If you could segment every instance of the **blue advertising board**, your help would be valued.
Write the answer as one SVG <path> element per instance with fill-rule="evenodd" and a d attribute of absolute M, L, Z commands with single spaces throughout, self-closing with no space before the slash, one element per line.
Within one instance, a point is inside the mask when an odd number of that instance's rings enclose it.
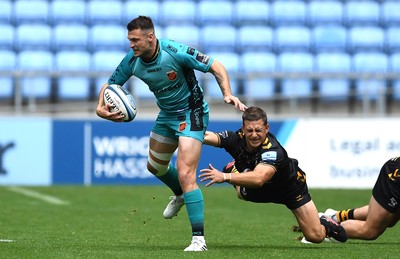
<path fill-rule="evenodd" d="M 53 184 L 83 184 L 87 185 L 106 184 L 162 184 L 147 169 L 147 160 L 149 136 L 153 121 L 135 121 L 131 123 L 116 123 L 100 120 L 89 121 L 69 120 L 55 120 L 53 124 Z M 204 145 L 198 169 L 207 168 L 209 163 L 220 169 L 233 159 L 222 149 Z M 228 129 L 235 131 L 241 126 L 241 121 L 216 121 L 210 123 L 209 130 L 220 131 Z M 272 132 L 278 132 L 283 124 L 279 122 L 270 122 Z M 172 163 L 176 163 L 176 153 L 172 159 Z"/>

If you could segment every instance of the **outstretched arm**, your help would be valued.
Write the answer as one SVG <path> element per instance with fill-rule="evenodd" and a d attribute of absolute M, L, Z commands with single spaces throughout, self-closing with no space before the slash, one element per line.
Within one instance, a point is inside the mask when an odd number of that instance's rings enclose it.
<path fill-rule="evenodd" d="M 214 76 L 220 88 L 224 98 L 225 103 L 234 105 L 236 109 L 243 111 L 248 107 L 240 101 L 237 97 L 232 95 L 229 78 L 228 74 L 224 65 L 217 60 L 214 60 L 214 61 L 211 66 L 210 71 Z"/>
<path fill-rule="evenodd" d="M 204 140 L 204 144 L 207 145 L 213 146 L 215 147 L 219 147 L 220 142 L 220 138 L 219 135 L 214 132 L 210 131 L 206 131 L 205 133 Z"/>

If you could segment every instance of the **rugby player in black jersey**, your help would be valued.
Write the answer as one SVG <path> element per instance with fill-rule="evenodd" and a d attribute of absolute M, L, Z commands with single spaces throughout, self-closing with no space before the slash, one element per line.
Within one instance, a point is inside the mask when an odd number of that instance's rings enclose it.
<path fill-rule="evenodd" d="M 346 230 L 350 239 L 374 240 L 378 238 L 386 229 L 394 226 L 400 220 L 400 157 L 395 157 L 388 160 L 382 167 L 377 180 L 372 190 L 372 195 L 369 204 L 365 206 L 353 209 L 336 211 L 329 208 L 325 213 L 333 218 L 337 222 L 342 222 L 341 224 Z"/>
<path fill-rule="evenodd" d="M 265 111 L 257 107 L 250 107 L 242 114 L 242 128 L 235 132 L 226 130 L 218 133 L 207 131 L 205 135 L 204 144 L 223 148 L 233 157 L 234 161 L 226 166 L 222 172 L 216 169 L 210 164 L 208 169 L 202 169 L 199 176 L 202 182 L 207 181 L 206 187 L 216 183 L 228 182 L 235 186 L 239 198 L 256 203 L 271 203 L 282 204 L 292 211 L 307 241 L 317 243 L 324 241 L 326 237 L 331 237 L 338 241 L 343 242 L 347 241 L 347 234 L 343 227 L 325 215 L 319 217 L 317 208 L 312 200 L 307 188 L 305 173 L 299 168 L 297 160 L 289 157 L 286 151 L 270 131 Z"/>

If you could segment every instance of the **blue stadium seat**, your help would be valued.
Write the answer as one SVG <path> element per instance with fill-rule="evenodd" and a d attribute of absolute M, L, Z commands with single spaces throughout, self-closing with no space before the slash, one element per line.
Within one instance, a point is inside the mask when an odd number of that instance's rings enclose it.
<path fill-rule="evenodd" d="M 400 52 L 391 55 L 389 61 L 390 59 L 390 71 L 394 73 L 400 74 Z M 399 101 L 400 99 L 400 79 L 395 79 L 393 82 L 393 96 L 395 100 Z"/>
<path fill-rule="evenodd" d="M 353 52 L 373 50 L 374 51 L 383 51 L 384 48 L 385 38 L 384 32 L 382 28 L 375 26 L 355 26 L 351 28 L 350 27 L 349 32 L 348 43 L 349 51 Z"/>
<path fill-rule="evenodd" d="M 240 58 L 240 63 L 241 65 L 239 71 L 245 73 L 246 77 L 243 81 L 244 96 L 256 100 L 260 100 L 269 99 L 275 97 L 275 82 L 274 78 L 268 77 L 262 77 L 262 73 L 270 73 L 275 71 L 277 63 L 275 54 L 271 52 L 254 52 L 250 51 L 242 54 Z"/>
<path fill-rule="evenodd" d="M 201 25 L 227 24 L 232 24 L 233 20 L 233 3 L 229 0 L 203 0 L 197 3 L 197 7 L 198 11 L 197 12 L 198 24 Z"/>
<path fill-rule="evenodd" d="M 51 72 L 53 68 L 53 64 L 54 58 L 53 54 L 49 51 L 40 51 L 34 50 L 30 51 L 29 50 L 25 51 L 21 51 L 18 55 L 17 60 L 17 68 L 22 71 L 37 72 Z M 21 78 L 21 82 L 22 96 L 25 98 L 32 96 L 38 99 L 46 99 L 50 98 L 52 82 L 50 76 L 40 75 L 35 76 L 31 77 L 28 76 Z"/>
<path fill-rule="evenodd" d="M 50 50 L 52 46 L 52 29 L 50 25 L 44 24 L 21 24 L 16 28 L 15 41 L 15 48 L 20 51 L 23 50 Z"/>
<path fill-rule="evenodd" d="M 400 51 L 400 26 L 395 26 L 387 28 L 386 33 L 386 45 L 385 49 L 389 52 L 391 53 Z"/>
<path fill-rule="evenodd" d="M 50 9 L 50 22 L 54 25 L 62 23 L 71 23 L 84 24 L 86 21 L 86 0 L 55 0 L 51 2 Z"/>
<path fill-rule="evenodd" d="M 313 28 L 311 34 L 313 50 L 316 52 L 331 51 L 347 51 L 347 29 L 340 25 L 320 25 Z"/>
<path fill-rule="evenodd" d="M 233 7 L 233 16 L 234 24 L 238 26 L 249 25 L 255 26 L 258 25 L 266 25 L 269 23 L 270 15 L 270 7 L 268 1 L 258 0 L 238 0 Z"/>
<path fill-rule="evenodd" d="M 200 31 L 198 26 L 194 25 L 171 25 L 164 28 L 164 33 L 163 37 L 169 39 L 182 43 L 195 48 L 199 48 L 200 44 Z"/>
<path fill-rule="evenodd" d="M 201 30 L 200 38 L 203 52 L 208 52 L 220 50 L 227 51 L 234 51 L 236 47 L 236 41 L 237 33 L 236 28 L 230 25 L 224 25 L 210 25 L 204 26 Z"/>
<path fill-rule="evenodd" d="M 363 1 L 349 0 L 344 5 L 345 16 L 344 20 L 345 24 L 350 26 L 359 25 L 378 25 L 380 21 L 380 6 L 377 1 L 369 0 Z"/>
<path fill-rule="evenodd" d="M 0 38 L 0 49 L 12 50 L 14 47 L 15 42 L 14 41 L 14 32 L 15 34 L 14 26 L 10 24 L 0 24 L 0 33 L 1 31 Z"/>
<path fill-rule="evenodd" d="M 219 61 L 225 66 L 227 71 L 230 76 L 230 83 L 233 95 L 237 95 L 239 86 L 239 80 L 232 76 L 238 74 L 239 68 L 240 56 L 235 52 L 209 52 L 209 56 Z M 205 95 L 213 98 L 213 99 L 217 98 L 222 99 L 222 94 L 220 88 L 215 79 L 211 74 L 207 74 L 209 79 L 204 85 Z"/>
<path fill-rule="evenodd" d="M 271 23 L 278 26 L 287 24 L 304 25 L 306 22 L 307 13 L 306 2 L 299 0 L 283 0 L 281 1 L 273 1 L 271 4 Z"/>
<path fill-rule="evenodd" d="M 107 73 L 106 75 L 97 77 L 95 79 L 96 93 L 98 93 L 103 85 L 107 82 L 113 71 L 115 70 L 127 53 L 123 51 L 108 51 L 105 50 L 101 51 L 95 51 L 92 55 L 91 70 L 96 72 Z"/>
<path fill-rule="evenodd" d="M 122 15 L 123 5 L 122 1 L 114 0 L 89 0 L 87 4 L 87 23 L 91 25 L 102 24 L 121 24 L 123 16 Z"/>
<path fill-rule="evenodd" d="M 308 52 L 284 52 L 277 56 L 278 63 L 277 63 L 279 71 L 285 73 L 303 73 L 312 72 L 314 67 L 314 59 L 313 55 Z M 290 78 L 288 79 L 282 79 L 282 91 L 281 93 L 284 98 L 309 98 L 312 94 L 312 81 L 307 78 Z"/>
<path fill-rule="evenodd" d="M 49 9 L 50 11 L 49 2 L 51 1 L 43 0 L 16 0 L 14 3 L 14 17 L 15 21 L 14 22 L 18 25 L 22 23 L 30 23 L 28 24 L 37 23 L 49 23 Z"/>
<path fill-rule="evenodd" d="M 15 52 L 10 50 L 0 50 L 0 71 L 8 72 L 12 73 L 16 68 L 17 58 Z M 11 99 L 13 95 L 14 84 L 14 80 L 12 76 L 6 76 L 0 75 L 0 99 Z"/>
<path fill-rule="evenodd" d="M 166 0 L 161 3 L 160 10 L 160 19 L 161 23 L 165 26 L 173 25 L 177 24 L 182 25 L 194 25 L 196 22 L 196 17 L 197 13 L 196 8 L 196 2 L 191 0 L 182 0 L 178 1 L 172 0 Z"/>
<path fill-rule="evenodd" d="M 89 30 L 87 25 L 81 24 L 58 24 L 53 27 L 53 48 L 55 51 L 70 50 L 87 50 L 89 47 L 88 41 L 89 39 Z"/>
<path fill-rule="evenodd" d="M 90 78 L 88 75 L 84 76 L 80 75 L 61 75 L 57 78 L 58 92 L 58 96 L 60 101 L 71 100 L 85 100 L 89 99 L 90 95 Z M 70 73 L 89 72 L 91 67 L 91 56 L 88 52 L 84 51 L 60 51 L 55 54 L 55 69 L 61 73 Z"/>
<path fill-rule="evenodd" d="M 341 25 L 343 21 L 343 4 L 338 0 L 315 0 L 309 2 L 309 24 L 312 26 L 316 26 L 324 24 L 336 24 Z"/>
<path fill-rule="evenodd" d="M 5 1 L 0 1 L 0 23 L 6 23 L 11 24 L 13 21 L 12 13 L 13 5 L 13 1 L 11 0 L 3 0 Z"/>
<path fill-rule="evenodd" d="M 336 74 L 343 73 L 351 73 L 351 57 L 348 53 L 344 52 L 327 52 L 325 53 L 320 53 L 315 56 L 315 71 L 322 73 L 332 73 Z M 349 96 L 350 91 L 350 83 L 349 79 L 345 78 L 337 78 L 334 77 L 330 78 L 324 78 L 320 79 L 318 83 L 319 87 L 319 95 L 322 100 L 331 101 L 340 101 L 347 100 Z"/>
<path fill-rule="evenodd" d="M 158 0 L 145 0 L 147 1 L 139 0 L 128 0 L 124 3 L 123 10 L 123 22 L 126 23 L 130 22 L 133 19 L 140 15 L 144 15 L 149 16 L 152 18 L 154 24 L 156 25 L 160 25 L 160 21 L 159 17 L 160 11 L 160 5 Z"/>
<path fill-rule="evenodd" d="M 273 44 L 273 31 L 271 27 L 259 25 L 245 25 L 237 29 L 237 36 L 238 40 L 237 43 L 237 47 L 238 51 L 255 50 L 265 51 L 268 50 L 272 50 Z"/>
<path fill-rule="evenodd" d="M 381 20 L 383 25 L 385 26 L 400 25 L 400 11 L 399 13 L 400 7 L 400 2 L 398 1 L 383 1 L 381 4 L 382 11 Z"/>
<path fill-rule="evenodd" d="M 280 26 L 275 29 L 275 37 L 274 47 L 277 52 L 290 51 L 309 51 L 311 46 L 310 41 L 311 38 L 309 29 L 305 26 L 296 26 L 293 25 L 289 26 Z"/>
<path fill-rule="evenodd" d="M 389 68 L 389 61 L 387 55 L 381 52 L 359 52 L 354 55 L 352 60 L 353 64 L 353 68 L 355 72 L 366 73 L 371 73 L 388 72 Z M 386 88 L 386 84 L 385 80 L 379 79 L 357 79 L 356 82 L 356 94 L 358 99 L 363 99 L 365 95 L 372 100 L 378 99 L 380 92 Z"/>
<path fill-rule="evenodd" d="M 98 24 L 93 26 L 89 30 L 89 48 L 91 51 L 102 50 L 118 50 L 129 51 L 129 42 L 127 39 L 127 31 L 124 27 L 120 25 L 112 24 L 104 25 Z"/>

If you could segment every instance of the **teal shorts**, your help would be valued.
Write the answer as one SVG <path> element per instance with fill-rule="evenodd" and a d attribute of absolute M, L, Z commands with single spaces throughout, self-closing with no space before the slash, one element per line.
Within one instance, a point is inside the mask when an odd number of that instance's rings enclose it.
<path fill-rule="evenodd" d="M 162 136 L 169 138 L 178 140 L 180 136 L 190 137 L 198 140 L 202 142 L 204 141 L 204 135 L 207 128 L 208 127 L 209 117 L 208 109 L 205 110 L 201 108 L 194 110 L 188 110 L 188 111 L 176 114 L 169 114 L 162 111 L 159 114 L 151 131 Z"/>

